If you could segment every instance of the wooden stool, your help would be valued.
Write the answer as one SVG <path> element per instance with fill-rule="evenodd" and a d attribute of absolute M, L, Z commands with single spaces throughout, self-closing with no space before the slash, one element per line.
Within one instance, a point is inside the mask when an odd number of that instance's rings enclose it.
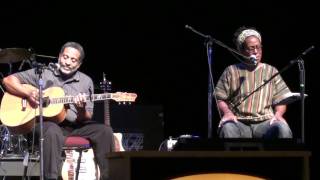
<path fill-rule="evenodd" d="M 71 136 L 66 138 L 65 143 L 63 148 L 65 152 L 66 158 L 63 164 L 62 169 L 62 175 L 61 175 L 63 180 L 98 180 L 100 177 L 99 167 L 95 161 L 94 156 L 93 150 L 90 143 L 88 139 L 82 137 L 76 136 Z"/>

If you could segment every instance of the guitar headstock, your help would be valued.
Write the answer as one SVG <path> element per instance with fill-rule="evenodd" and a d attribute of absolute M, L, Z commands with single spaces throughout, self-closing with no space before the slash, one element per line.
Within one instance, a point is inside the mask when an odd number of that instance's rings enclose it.
<path fill-rule="evenodd" d="M 106 77 L 105 73 L 103 73 L 103 79 L 101 83 L 100 81 L 100 89 L 104 92 L 110 92 L 111 90 L 111 83 L 112 85 L 111 81 L 107 80 Z"/>
<path fill-rule="evenodd" d="M 135 102 L 136 98 L 137 98 L 137 94 L 135 93 L 119 92 L 115 92 L 117 93 L 112 93 L 111 95 L 111 99 L 112 99 L 119 103 L 125 103 L 123 104 L 128 103 Z"/>

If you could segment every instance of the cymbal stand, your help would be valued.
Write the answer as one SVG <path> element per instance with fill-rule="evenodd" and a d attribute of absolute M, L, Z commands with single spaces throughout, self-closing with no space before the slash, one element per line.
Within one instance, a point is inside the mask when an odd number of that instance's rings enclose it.
<path fill-rule="evenodd" d="M 29 67 L 33 68 L 32 67 L 32 63 L 30 62 L 34 60 L 30 59 L 24 59 L 21 63 L 18 69 L 18 71 L 21 71 L 25 63 L 28 63 Z"/>

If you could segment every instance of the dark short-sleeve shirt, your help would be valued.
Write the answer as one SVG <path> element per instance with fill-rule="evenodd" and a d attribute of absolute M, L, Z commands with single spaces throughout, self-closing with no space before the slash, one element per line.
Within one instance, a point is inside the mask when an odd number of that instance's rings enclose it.
<path fill-rule="evenodd" d="M 61 87 L 64 91 L 66 95 L 74 96 L 80 93 L 84 93 L 88 95 L 93 94 L 94 92 L 93 82 L 91 78 L 82 72 L 78 71 L 69 78 L 63 78 L 58 70 L 54 72 L 48 69 L 44 69 L 42 75 L 42 82 L 43 86 L 42 86 L 44 90 L 51 87 Z M 38 88 L 39 86 L 39 76 L 33 68 L 28 70 L 24 71 L 13 74 L 15 76 L 19 79 L 21 83 L 31 85 Z M 77 117 L 77 111 L 74 104 L 69 104 L 70 109 L 67 112 L 66 119 L 71 122 L 75 121 Z M 94 103 L 91 101 L 86 101 L 86 111 L 93 112 Z"/>

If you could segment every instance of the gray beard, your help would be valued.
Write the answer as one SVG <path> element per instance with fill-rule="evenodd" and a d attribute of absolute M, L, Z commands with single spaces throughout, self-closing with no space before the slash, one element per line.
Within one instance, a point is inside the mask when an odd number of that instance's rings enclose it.
<path fill-rule="evenodd" d="M 78 69 L 79 68 L 72 69 L 74 70 L 68 71 L 67 72 L 62 68 L 60 68 L 60 72 L 65 75 L 70 75 L 75 73 Z"/>

